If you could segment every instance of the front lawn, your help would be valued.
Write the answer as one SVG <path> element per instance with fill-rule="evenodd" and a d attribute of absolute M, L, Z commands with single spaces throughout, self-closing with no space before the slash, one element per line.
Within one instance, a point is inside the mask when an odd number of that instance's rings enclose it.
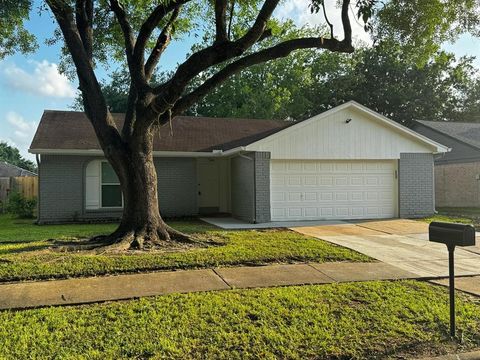
<path fill-rule="evenodd" d="M 100 255 L 82 252 L 61 253 L 50 250 L 51 239 L 60 239 L 71 240 L 111 232 L 116 226 L 111 224 L 87 225 L 50 225 L 38 226 L 29 221 L 17 220 L 5 215 L 0 215 L 0 281 L 28 279 L 57 278 L 72 276 L 84 276 L 139 271 L 180 269 L 225 266 L 261 264 L 278 262 L 285 263 L 309 261 L 314 262 L 339 261 L 371 261 L 368 257 L 357 252 L 287 230 L 243 231 L 224 231 L 205 223 L 197 221 L 174 221 L 169 224 L 184 232 L 200 234 L 218 239 L 222 242 L 212 247 L 172 252 L 135 252 L 120 254 Z"/>
<path fill-rule="evenodd" d="M 162 297 L 84 306 L 48 308 L 15 312 L 9 311 L 0 312 L 0 345 L 2 359 L 245 359 L 383 359 L 388 358 L 403 359 L 442 353 L 469 350 L 480 346 L 480 303 L 459 293 L 457 304 L 457 328 L 463 339 L 462 344 L 450 340 L 448 334 L 448 294 L 445 288 L 414 281 L 353 283 L 168 295 Z"/>

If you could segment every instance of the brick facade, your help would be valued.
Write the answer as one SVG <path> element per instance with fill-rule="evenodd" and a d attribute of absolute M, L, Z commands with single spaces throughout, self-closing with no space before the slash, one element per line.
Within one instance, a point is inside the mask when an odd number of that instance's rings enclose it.
<path fill-rule="evenodd" d="M 435 194 L 437 207 L 480 207 L 480 162 L 468 162 L 464 163 L 435 164 Z"/>
<path fill-rule="evenodd" d="M 103 159 L 101 157 L 83 156 L 43 155 L 39 168 L 39 214 L 38 219 L 40 223 L 55 222 L 67 222 L 86 221 L 100 219 L 119 219 L 122 214 L 122 210 L 85 210 L 85 168 L 90 161 Z M 198 213 L 197 198 L 196 163 L 194 158 L 155 158 L 155 165 L 157 170 L 160 212 L 167 217 L 194 215 Z"/>
<path fill-rule="evenodd" d="M 407 218 L 422 217 L 432 215 L 435 209 L 434 192 L 434 184 L 433 155 L 425 153 L 401 153 L 399 163 L 399 214 L 401 218 Z"/>
<path fill-rule="evenodd" d="M 262 223 L 269 222 L 271 219 L 270 208 L 271 210 L 270 201 L 270 152 L 255 152 L 255 223 Z"/>

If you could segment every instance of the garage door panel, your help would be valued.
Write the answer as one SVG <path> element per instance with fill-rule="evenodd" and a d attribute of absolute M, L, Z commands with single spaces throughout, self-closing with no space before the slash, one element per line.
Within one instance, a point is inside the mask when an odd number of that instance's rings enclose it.
<path fill-rule="evenodd" d="M 288 213 L 289 217 L 294 218 L 301 218 L 302 216 L 302 208 L 298 207 L 291 207 L 287 209 L 286 209 Z"/>
<path fill-rule="evenodd" d="M 337 219 L 386 218 L 396 216 L 397 184 L 394 175 L 396 168 L 396 161 L 288 161 L 272 160 L 271 171 L 271 208 L 272 220 Z"/>
<path fill-rule="evenodd" d="M 285 199 L 286 193 L 284 192 L 276 192 L 276 191 L 271 193 L 271 201 L 274 202 L 283 202 L 287 199 Z"/>
<path fill-rule="evenodd" d="M 318 215 L 318 209 L 316 208 L 305 208 L 305 217 L 312 217 L 316 218 Z"/>
<path fill-rule="evenodd" d="M 317 176 L 313 175 L 306 175 L 304 178 L 304 185 L 307 186 L 317 186 Z"/>

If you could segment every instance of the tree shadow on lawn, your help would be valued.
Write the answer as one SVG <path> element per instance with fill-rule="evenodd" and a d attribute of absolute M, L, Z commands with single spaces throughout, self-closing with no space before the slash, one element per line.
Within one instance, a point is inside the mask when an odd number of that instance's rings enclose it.
<path fill-rule="evenodd" d="M 0 255 L 18 254 L 20 253 L 29 252 L 33 252 L 37 251 L 46 250 L 50 248 L 52 244 L 47 242 L 44 244 L 33 245 L 20 247 L 18 248 L 9 248 L 3 249 L 2 250 L 1 245 L 10 244 L 10 245 L 21 244 L 25 244 L 25 242 L 21 243 L 11 243 L 1 242 L 0 245 Z"/>

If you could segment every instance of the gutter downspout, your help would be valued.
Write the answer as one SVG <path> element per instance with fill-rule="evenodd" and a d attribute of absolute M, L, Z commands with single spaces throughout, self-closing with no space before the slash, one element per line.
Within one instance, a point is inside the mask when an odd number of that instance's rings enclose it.
<path fill-rule="evenodd" d="M 41 159 L 41 155 L 39 154 L 35 154 L 35 156 L 37 167 L 38 186 L 37 191 L 37 219 L 36 223 L 38 224 L 39 223 L 40 215 L 40 172 Z"/>

